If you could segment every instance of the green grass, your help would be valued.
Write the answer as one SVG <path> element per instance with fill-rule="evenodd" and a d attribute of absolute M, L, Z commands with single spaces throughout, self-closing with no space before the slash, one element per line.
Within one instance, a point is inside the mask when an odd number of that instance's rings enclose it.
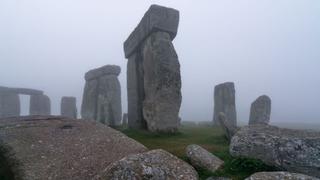
<path fill-rule="evenodd" d="M 216 127 L 185 126 L 179 129 L 179 133 L 171 135 L 163 134 L 153 134 L 146 131 L 128 130 L 122 130 L 123 133 L 132 138 L 143 144 L 150 149 L 162 149 L 166 150 L 171 153 L 188 162 L 188 160 L 185 154 L 185 149 L 188 145 L 193 144 L 197 144 L 201 146 L 207 150 L 220 158 L 226 162 L 223 167 L 214 173 L 209 172 L 202 169 L 197 169 L 200 179 L 206 179 L 207 177 L 214 176 L 218 177 L 220 176 L 225 177 L 229 177 L 237 180 L 243 179 L 247 177 L 255 172 L 264 171 L 272 171 L 277 170 L 273 167 L 267 166 L 260 161 L 252 159 L 242 158 L 235 158 L 231 157 L 228 150 L 229 148 L 228 142 L 224 136 L 222 130 Z"/>

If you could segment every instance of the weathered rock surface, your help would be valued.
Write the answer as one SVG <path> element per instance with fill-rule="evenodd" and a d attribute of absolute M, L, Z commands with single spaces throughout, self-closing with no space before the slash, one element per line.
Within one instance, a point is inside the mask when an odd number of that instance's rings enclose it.
<path fill-rule="evenodd" d="M 270 120 L 271 110 L 271 100 L 268 96 L 264 95 L 259 97 L 258 97 L 251 105 L 249 124 L 249 125 L 256 124 L 264 124 L 268 125 Z"/>
<path fill-rule="evenodd" d="M 18 94 L 12 93 L 8 91 L 0 91 L 0 118 L 4 117 L 19 116 L 20 114 L 20 99 Z"/>
<path fill-rule="evenodd" d="M 320 179 L 313 177 L 302 174 L 286 172 L 258 172 L 245 179 L 246 180 L 320 180 Z"/>
<path fill-rule="evenodd" d="M 29 114 L 32 115 L 50 115 L 51 113 L 51 103 L 49 97 L 46 95 L 31 95 L 30 98 L 30 109 Z"/>
<path fill-rule="evenodd" d="M 77 118 L 77 114 L 76 99 L 75 97 L 62 97 L 61 102 L 61 115 L 66 117 L 75 118 L 75 119 Z"/>
<path fill-rule="evenodd" d="M 121 133 L 99 123 L 92 121 L 69 119 L 63 117 L 47 116 L 30 116 L 26 117 L 0 119 L 0 149 L 6 151 L 4 155 L 8 160 L 17 162 L 12 168 L 16 179 L 30 180 L 39 179 L 92 179 L 96 176 L 100 176 L 103 179 L 109 179 L 102 176 L 103 170 L 112 163 L 121 159 L 128 155 L 145 152 L 147 149 L 139 143 L 127 137 Z"/>
<path fill-rule="evenodd" d="M 220 111 L 218 118 L 220 125 L 222 128 L 225 134 L 226 137 L 230 142 L 233 136 L 238 130 L 238 128 L 230 123 L 226 118 L 225 114 L 221 112 Z"/>
<path fill-rule="evenodd" d="M 108 65 L 89 71 L 85 76 L 86 82 L 84 90 L 82 105 L 81 110 L 81 114 L 83 118 L 96 120 L 102 123 L 112 126 L 117 126 L 121 125 L 122 114 L 121 99 L 121 90 L 120 83 L 117 76 L 119 75 L 120 71 L 120 67 L 113 65 Z"/>
<path fill-rule="evenodd" d="M 172 41 L 176 36 L 179 22 L 179 11 L 176 10 L 171 8 L 167 8 L 162 6 L 156 5 L 152 5 L 149 9 L 145 14 L 139 24 L 124 43 L 124 47 L 125 57 L 128 58 L 139 48 L 141 42 L 142 42 L 152 33 L 157 31 L 168 32 Z"/>
<path fill-rule="evenodd" d="M 200 146 L 198 145 L 193 145 L 195 144 L 187 146 L 186 150 L 186 154 L 187 156 L 190 160 L 191 164 L 195 167 L 202 168 L 212 172 L 214 172 L 221 167 L 224 163 L 222 160 L 217 157 Z"/>
<path fill-rule="evenodd" d="M 157 149 L 159 150 L 154 150 L 144 153 L 133 155 L 128 156 L 114 163 L 107 168 L 104 172 L 104 176 L 109 180 L 135 179 L 141 179 L 164 180 L 198 180 L 198 175 L 194 168 L 189 165 L 185 162 L 181 160 L 169 153 L 163 150 Z"/>
<path fill-rule="evenodd" d="M 222 112 L 225 114 L 226 118 L 232 125 L 237 126 L 236 106 L 235 103 L 235 90 L 234 83 L 232 82 L 225 82 L 227 83 L 220 84 L 216 86 L 215 85 L 214 94 L 214 116 L 213 120 L 215 125 L 218 125 L 219 123 L 218 117 L 220 112 Z"/>
<path fill-rule="evenodd" d="M 232 138 L 230 146 L 230 154 L 233 156 L 239 156 L 259 159 L 269 165 L 272 165 L 292 172 L 296 172 L 318 177 L 320 177 L 320 155 L 320 132 L 301 130 L 295 130 L 279 128 L 274 126 L 260 125 L 252 125 L 241 128 Z"/>
<path fill-rule="evenodd" d="M 128 58 L 127 71 L 128 107 L 128 118 L 129 128 L 140 129 L 147 129 L 153 132 L 176 132 L 179 125 L 179 119 L 178 114 L 180 109 L 181 99 L 181 87 L 180 66 L 176 52 L 171 41 L 175 38 L 179 22 L 179 12 L 176 10 L 156 5 L 152 5 L 146 13 L 139 24 L 124 43 L 124 50 L 126 58 Z"/>
<path fill-rule="evenodd" d="M 144 82 L 145 98 L 143 102 L 143 116 L 147 123 L 149 131 L 156 132 L 176 132 L 179 125 L 179 112 L 181 104 L 181 88 L 180 65 L 169 34 L 164 32 L 157 32 L 150 35 L 146 41 L 143 50 L 143 58 Z"/>

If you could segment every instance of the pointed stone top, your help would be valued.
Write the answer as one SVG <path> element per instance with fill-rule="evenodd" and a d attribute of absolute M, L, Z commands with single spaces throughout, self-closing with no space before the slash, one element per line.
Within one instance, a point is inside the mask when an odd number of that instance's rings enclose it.
<path fill-rule="evenodd" d="M 174 39 L 177 33 L 178 26 L 179 22 L 179 11 L 178 11 L 174 9 L 161 6 L 157 5 L 151 5 L 147 12 L 144 15 L 142 19 L 138 25 L 130 35 L 126 41 L 124 43 L 124 47 L 125 57 L 127 58 L 131 56 L 131 55 L 138 47 L 152 32 L 159 31 L 163 31 L 169 33 L 170 36 L 172 40 Z"/>
<path fill-rule="evenodd" d="M 120 66 L 114 65 L 106 65 L 104 66 L 103 66 L 99 68 L 93 69 L 89 71 L 85 74 L 85 79 L 86 81 L 90 80 L 95 79 L 104 75 L 114 75 L 118 76 L 120 74 L 121 70 Z"/>

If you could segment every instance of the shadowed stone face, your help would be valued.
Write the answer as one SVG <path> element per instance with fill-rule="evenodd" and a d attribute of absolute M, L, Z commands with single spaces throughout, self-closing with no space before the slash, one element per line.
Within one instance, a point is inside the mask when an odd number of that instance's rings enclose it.
<path fill-rule="evenodd" d="M 92 70 L 86 73 L 85 77 L 86 83 L 84 90 L 81 112 L 82 118 L 96 120 L 102 123 L 113 126 L 117 126 L 121 125 L 122 112 L 121 103 L 121 92 L 120 83 L 117 76 L 119 75 L 121 70 L 119 66 L 111 65 L 108 65 Z"/>
<path fill-rule="evenodd" d="M 51 106 L 49 97 L 45 95 L 31 95 L 30 98 L 30 115 L 50 115 L 51 113 Z"/>
<path fill-rule="evenodd" d="M 235 101 L 235 90 L 234 83 L 232 82 L 229 82 L 221 84 L 215 86 L 214 93 L 214 116 L 213 120 L 215 125 L 218 125 L 219 123 L 218 117 L 220 112 L 223 112 L 225 115 L 227 120 L 229 121 L 231 125 L 236 126 L 237 124 L 236 110 Z"/>
<path fill-rule="evenodd" d="M 268 96 L 264 95 L 259 97 L 251 104 L 250 118 L 249 121 L 249 125 L 256 124 L 269 124 L 271 112 L 271 100 Z"/>
<path fill-rule="evenodd" d="M 163 132 L 175 132 L 179 124 L 179 119 L 178 115 L 181 103 L 181 87 L 180 66 L 177 55 L 173 46 L 172 41 L 176 35 L 179 21 L 179 12 L 173 9 L 155 5 L 152 5 L 146 13 L 139 24 L 124 43 L 125 56 L 128 58 L 127 75 L 128 101 L 128 121 L 130 128 L 141 129 L 147 129 L 154 132 L 158 131 Z"/>
<path fill-rule="evenodd" d="M 61 102 L 61 115 L 67 117 L 73 118 L 77 118 L 77 114 L 76 99 L 75 97 L 62 97 Z"/>
<path fill-rule="evenodd" d="M 0 118 L 4 117 L 19 116 L 20 114 L 20 100 L 19 95 L 14 93 L 8 92 L 1 92 L 0 90 Z"/>

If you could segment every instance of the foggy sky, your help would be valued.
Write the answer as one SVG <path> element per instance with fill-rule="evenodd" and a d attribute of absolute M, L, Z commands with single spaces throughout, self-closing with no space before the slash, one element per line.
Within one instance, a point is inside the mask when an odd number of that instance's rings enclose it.
<path fill-rule="evenodd" d="M 79 113 L 84 84 L 84 73 L 91 69 L 108 64 L 121 65 L 122 71 L 119 77 L 122 88 L 122 100 L 123 112 L 127 112 L 126 73 L 126 59 L 124 58 L 123 43 L 138 23 L 151 4 L 158 4 L 174 8 L 180 11 L 180 20 L 179 31 L 174 43 L 181 64 L 182 86 L 182 105 L 180 114 L 183 120 L 205 121 L 212 120 L 213 112 L 213 92 L 214 86 L 222 82 L 231 81 L 235 82 L 238 120 L 242 122 L 248 122 L 250 105 L 259 95 L 268 94 L 272 100 L 272 109 L 271 122 L 298 122 L 309 123 L 320 122 L 320 0 L 243 0 L 239 1 L 223 0 L 157 0 L 140 0 L 136 1 L 126 0 L 109 1 L 101 0 L 0 0 L 0 85 L 12 87 L 25 87 L 43 90 L 51 98 L 53 114 L 60 114 L 60 97 L 65 96 L 77 96 Z M 22 114 L 28 114 L 28 96 L 22 96 Z"/>

